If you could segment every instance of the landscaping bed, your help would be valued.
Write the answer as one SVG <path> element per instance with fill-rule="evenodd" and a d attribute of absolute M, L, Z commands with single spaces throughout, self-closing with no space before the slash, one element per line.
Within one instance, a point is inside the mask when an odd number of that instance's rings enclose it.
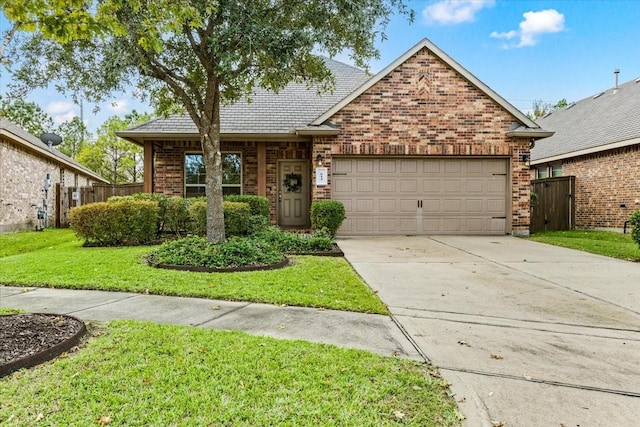
<path fill-rule="evenodd" d="M 32 313 L 34 314 L 16 314 L 0 316 L 0 378 L 19 369 L 31 367 L 52 359 L 69 350 L 76 345 L 86 332 L 85 324 L 77 318 L 64 315 Z"/>

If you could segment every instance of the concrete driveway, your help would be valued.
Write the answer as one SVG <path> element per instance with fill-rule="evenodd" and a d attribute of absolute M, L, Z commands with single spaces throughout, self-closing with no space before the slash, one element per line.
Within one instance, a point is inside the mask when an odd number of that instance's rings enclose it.
<path fill-rule="evenodd" d="M 340 239 L 339 244 L 352 265 L 388 306 L 395 318 L 415 342 L 419 350 L 436 365 L 449 383 L 469 426 L 636 426 L 640 420 L 640 264 L 616 260 L 512 237 L 417 236 Z"/>

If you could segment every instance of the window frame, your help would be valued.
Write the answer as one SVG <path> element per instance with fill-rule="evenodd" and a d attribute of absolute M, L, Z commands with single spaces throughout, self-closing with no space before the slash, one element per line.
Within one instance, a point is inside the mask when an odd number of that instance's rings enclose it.
<path fill-rule="evenodd" d="M 199 156 L 203 159 L 203 153 L 198 151 L 192 152 L 185 152 L 183 159 L 184 196 L 186 197 L 206 197 L 206 183 L 190 184 L 187 183 L 187 156 Z M 243 156 L 241 151 L 224 151 L 221 155 L 235 155 L 239 156 L 240 162 L 240 180 L 239 184 L 222 184 L 223 195 L 225 195 L 225 188 L 239 188 L 240 193 L 230 193 L 233 194 L 243 194 Z M 187 194 L 187 188 L 201 188 L 203 192 L 196 194 Z"/>

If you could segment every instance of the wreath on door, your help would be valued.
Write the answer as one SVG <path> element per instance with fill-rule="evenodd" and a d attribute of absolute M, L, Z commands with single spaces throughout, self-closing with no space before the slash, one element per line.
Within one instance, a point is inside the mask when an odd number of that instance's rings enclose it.
<path fill-rule="evenodd" d="M 290 173 L 285 175 L 283 184 L 287 192 L 296 192 L 300 190 L 302 185 L 302 174 Z"/>

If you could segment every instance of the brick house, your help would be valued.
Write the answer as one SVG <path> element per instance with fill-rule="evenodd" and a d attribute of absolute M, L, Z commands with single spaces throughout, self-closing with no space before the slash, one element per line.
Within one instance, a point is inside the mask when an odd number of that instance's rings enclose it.
<path fill-rule="evenodd" d="M 38 210 L 46 206 L 49 218 L 55 218 L 56 212 L 55 194 L 54 190 L 58 182 L 64 186 L 86 186 L 96 183 L 107 183 L 106 180 L 55 149 L 51 149 L 37 138 L 4 118 L 0 118 L 0 233 L 34 229 L 38 223 Z M 44 186 L 47 176 L 50 186 L 45 198 Z"/>
<path fill-rule="evenodd" d="M 379 73 L 371 77 L 361 70 L 326 59 L 336 79 L 336 90 L 331 94 L 320 95 L 303 85 L 291 84 L 278 94 L 256 90 L 251 103 L 241 102 L 221 108 L 222 149 L 225 168 L 223 192 L 264 195 L 270 200 L 272 221 L 280 226 L 303 227 L 309 225 L 309 205 L 314 200 L 333 199 L 344 203 L 347 213 L 340 235 L 414 234 L 528 234 L 530 183 L 528 161 L 530 140 L 550 135 L 429 41 L 424 39 Z M 144 147 L 145 159 L 145 191 L 184 196 L 203 194 L 204 171 L 197 129 L 187 116 L 173 116 L 146 123 L 117 134 Z"/>
<path fill-rule="evenodd" d="M 599 229 L 622 229 L 630 214 L 640 209 L 640 78 L 601 92 L 557 110 L 538 120 L 540 126 L 555 132 L 553 136 L 537 141 L 531 152 L 531 164 L 533 177 L 539 179 L 563 176 L 575 176 L 575 224 L 576 228 Z"/>

